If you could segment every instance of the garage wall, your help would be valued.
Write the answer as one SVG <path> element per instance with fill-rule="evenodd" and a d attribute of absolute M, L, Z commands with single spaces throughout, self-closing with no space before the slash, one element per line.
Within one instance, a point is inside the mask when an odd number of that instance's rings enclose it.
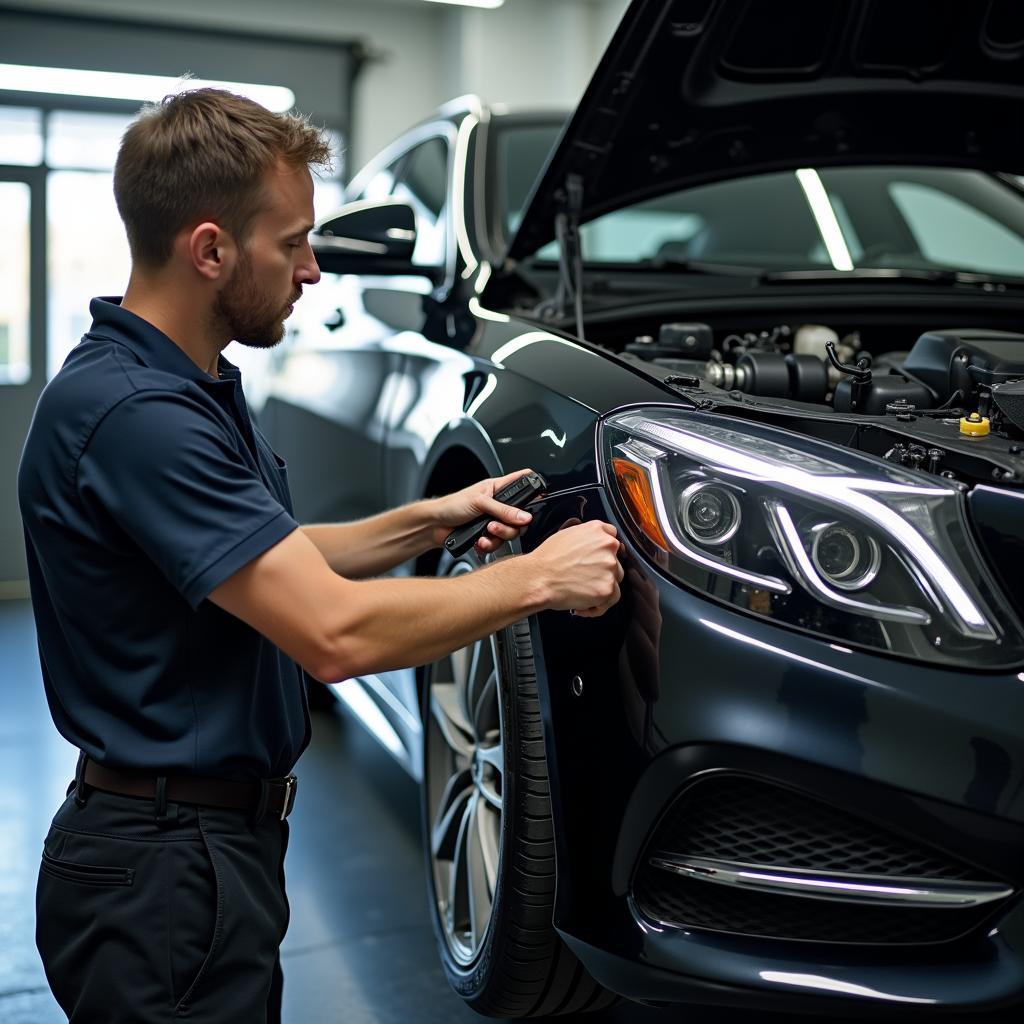
<path fill-rule="evenodd" d="M 177 0 L 168 6 L 129 0 L 16 0 L 3 5 L 38 12 L 52 11 L 159 23 L 285 33 L 291 36 L 361 42 L 370 58 L 359 74 L 353 95 L 353 121 L 348 166 L 353 169 L 414 122 L 454 96 L 474 91 L 488 100 L 523 107 L 572 107 L 578 98 L 629 0 L 508 0 L 500 10 L 488 11 L 407 0 Z"/>
<path fill-rule="evenodd" d="M 186 25 L 152 27 L 152 25 L 7 9 L 0 5 L 0 62 L 51 67 L 81 68 L 176 77 L 186 71 L 199 78 L 289 86 L 294 92 L 298 109 L 315 110 L 319 119 L 335 130 L 347 131 L 349 90 L 352 66 L 348 45 L 305 37 L 294 41 L 281 35 L 252 35 L 244 25 L 233 31 L 198 31 Z M 127 104 L 125 113 L 131 112 L 135 104 Z"/>
<path fill-rule="evenodd" d="M 498 10 L 447 9 L 445 41 L 450 57 L 444 61 L 444 83 L 450 96 L 474 91 L 488 100 L 537 109 L 552 108 L 566 109 L 575 105 L 592 72 L 626 3 L 598 3 L 588 0 L 509 0 Z"/>

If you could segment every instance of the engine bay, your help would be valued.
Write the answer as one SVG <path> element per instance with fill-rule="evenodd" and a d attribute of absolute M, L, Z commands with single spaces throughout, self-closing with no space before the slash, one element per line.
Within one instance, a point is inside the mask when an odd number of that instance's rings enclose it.
<path fill-rule="evenodd" d="M 760 419 L 882 456 L 890 461 L 967 483 L 992 482 L 1011 485 L 1024 483 L 1024 333 L 985 327 L 887 329 L 883 331 L 841 330 L 824 323 L 780 323 L 754 329 L 728 330 L 703 322 L 673 322 L 652 325 L 652 333 L 635 335 L 617 354 L 694 400 L 698 406 Z"/>

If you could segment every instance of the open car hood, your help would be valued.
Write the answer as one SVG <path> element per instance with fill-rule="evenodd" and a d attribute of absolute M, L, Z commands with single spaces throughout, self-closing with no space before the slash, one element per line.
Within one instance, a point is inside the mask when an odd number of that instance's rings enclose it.
<path fill-rule="evenodd" d="M 861 164 L 930 164 L 1018 172 L 1024 168 L 1024 2 L 1013 0 L 633 0 L 537 183 L 507 254 L 512 259 L 527 257 L 555 237 L 554 219 L 574 193 L 580 223 L 631 203 L 689 186 L 737 176 L 798 167 Z M 580 188 L 566 189 L 572 175 Z"/>

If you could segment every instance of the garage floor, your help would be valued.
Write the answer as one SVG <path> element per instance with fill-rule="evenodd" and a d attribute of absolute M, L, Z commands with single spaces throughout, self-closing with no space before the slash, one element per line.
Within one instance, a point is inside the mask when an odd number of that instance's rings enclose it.
<path fill-rule="evenodd" d="M 437 962 L 423 887 L 416 786 L 375 742 L 340 714 L 315 716 L 313 742 L 300 763 L 301 795 L 293 817 L 292 838 L 286 865 L 293 918 L 284 946 L 285 1024 L 425 1024 L 481 1021 L 449 992 Z M 49 718 L 41 686 L 31 613 L 27 602 L 0 602 L 0 869 L 0 1023 L 5 1024 L 57 1024 L 65 1019 L 50 996 L 34 946 L 33 894 L 40 846 L 51 816 L 73 774 L 75 752 L 57 734 Z M 584 1019 L 590 1024 L 665 1024 L 681 1020 L 680 1011 L 661 1011 L 630 1005 Z M 684 1015 L 688 1024 L 747 1024 L 751 1014 L 700 1009 Z M 769 1024 L 785 1018 L 760 1014 L 757 1020 Z"/>

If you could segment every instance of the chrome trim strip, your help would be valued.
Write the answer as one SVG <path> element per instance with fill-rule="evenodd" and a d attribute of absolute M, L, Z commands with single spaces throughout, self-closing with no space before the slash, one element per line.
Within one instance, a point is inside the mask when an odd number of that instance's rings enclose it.
<path fill-rule="evenodd" d="M 651 857 L 650 864 L 654 867 L 695 880 L 771 894 L 878 906 L 965 909 L 1005 899 L 1015 892 L 1012 888 L 999 883 L 941 879 L 914 878 L 834 872 L 826 874 L 798 869 L 740 864 L 660 852 Z"/>

